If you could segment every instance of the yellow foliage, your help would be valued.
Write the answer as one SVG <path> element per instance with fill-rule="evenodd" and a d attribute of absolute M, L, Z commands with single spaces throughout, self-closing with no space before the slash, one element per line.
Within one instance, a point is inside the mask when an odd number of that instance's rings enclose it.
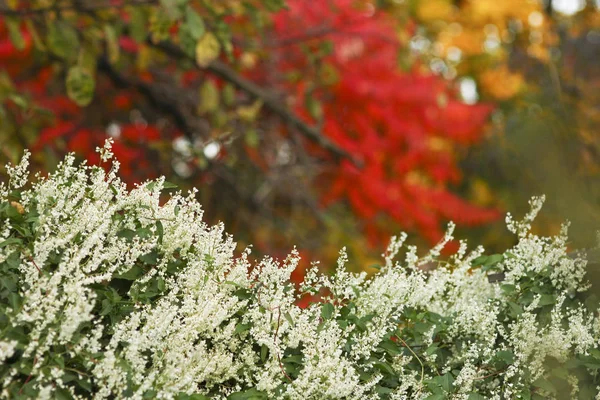
<path fill-rule="evenodd" d="M 480 86 L 483 90 L 485 92 L 497 99 L 501 100 L 505 100 L 509 99 L 521 91 L 524 85 L 524 81 L 521 74 L 511 72 L 505 64 L 495 69 L 487 69 L 482 72 L 479 77 Z"/>
<path fill-rule="evenodd" d="M 216 36 L 212 32 L 207 32 L 199 39 L 196 45 L 195 51 L 197 64 L 201 67 L 206 67 L 213 61 L 218 58 L 221 50 L 221 46 Z"/>
<path fill-rule="evenodd" d="M 539 1 L 523 0 L 471 0 L 467 2 L 463 12 L 467 20 L 472 24 L 481 25 L 490 24 L 494 24 L 498 26 L 505 26 L 510 19 L 522 21 L 521 22 L 526 24 L 530 14 L 541 9 L 541 5 Z"/>
<path fill-rule="evenodd" d="M 258 55 L 255 53 L 246 51 L 241 54 L 240 59 L 240 63 L 242 68 L 245 69 L 251 69 L 255 67 L 258 61 Z"/>
<path fill-rule="evenodd" d="M 151 59 L 151 50 L 149 46 L 142 44 L 140 46 L 139 44 L 139 49 L 136 58 L 136 65 L 137 69 L 141 71 L 145 71 L 147 69 Z"/>
<path fill-rule="evenodd" d="M 465 55 L 478 55 L 484 50 L 483 43 L 485 39 L 485 35 L 482 29 L 463 28 L 457 32 L 455 29 L 450 29 L 440 32 L 439 41 L 444 47 L 446 50 L 452 47 L 458 48 Z"/>
<path fill-rule="evenodd" d="M 484 180 L 478 178 L 473 180 L 470 188 L 471 194 L 471 198 L 475 204 L 483 207 L 487 206 L 494 205 L 495 201 L 495 197 L 492 191 Z"/>
<path fill-rule="evenodd" d="M 212 80 L 206 80 L 201 86 L 199 90 L 199 95 L 198 114 L 204 114 L 210 112 L 215 112 L 219 108 L 220 98 L 220 94 L 218 88 Z"/>
<path fill-rule="evenodd" d="M 453 15 L 455 11 L 455 8 L 450 0 L 429 0 L 427 1 L 422 1 L 418 2 L 416 10 L 417 15 L 419 19 L 425 22 L 430 22 L 439 20 L 446 21 L 450 19 Z"/>
<path fill-rule="evenodd" d="M 531 44 L 527 49 L 527 53 L 532 57 L 544 62 L 548 62 L 550 58 L 549 51 L 547 47 L 541 44 Z"/>
<path fill-rule="evenodd" d="M 249 122 L 254 122 L 256 119 L 262 107 L 263 103 L 261 100 L 256 100 L 255 102 L 249 105 L 245 105 L 239 106 L 236 110 L 238 117 L 244 121 Z"/>
<path fill-rule="evenodd" d="M 543 2 L 536 0 L 466 0 L 459 3 L 448 0 L 416 0 L 415 13 L 420 22 L 437 35 L 436 42 L 441 44 L 446 55 L 449 48 L 454 47 L 460 50 L 464 56 L 472 56 L 487 55 L 497 60 L 503 56 L 502 44 L 511 43 L 514 39 L 508 31 L 512 23 L 514 33 L 514 23 L 521 27 L 517 34 L 524 36 L 529 35 L 533 45 L 539 45 L 531 50 L 536 57 L 543 60 L 543 51 L 537 47 L 551 45 L 555 43 L 554 39 L 543 10 Z"/>

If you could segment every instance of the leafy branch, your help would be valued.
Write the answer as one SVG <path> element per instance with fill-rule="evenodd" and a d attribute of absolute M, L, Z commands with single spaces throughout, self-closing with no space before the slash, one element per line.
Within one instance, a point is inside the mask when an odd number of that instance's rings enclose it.
<path fill-rule="evenodd" d="M 44 14 L 54 12 L 70 11 L 85 12 L 99 11 L 107 9 L 116 9 L 133 6 L 154 5 L 159 4 L 158 0 L 125 0 L 119 3 L 116 3 L 112 1 L 88 2 L 88 3 L 76 0 L 71 3 L 72 4 L 63 5 L 56 3 L 52 6 L 36 8 L 22 8 L 14 9 L 8 6 L 5 0 L 0 0 L 0 15 L 9 16 L 19 16 L 23 17 Z"/>
<path fill-rule="evenodd" d="M 264 105 L 307 138 L 333 154 L 338 158 L 350 160 L 355 166 L 362 166 L 360 162 L 347 152 L 328 139 L 316 128 L 306 123 L 282 104 L 281 100 L 276 98 L 255 83 L 241 76 L 228 66 L 220 61 L 216 60 L 208 65 L 205 70 L 232 84 L 250 95 L 254 98 L 262 101 Z M 172 43 L 164 41 L 156 43 L 149 41 L 150 44 L 170 56 L 181 59 L 194 60 L 181 49 Z M 203 69 L 196 64 L 195 64 L 198 69 Z"/>

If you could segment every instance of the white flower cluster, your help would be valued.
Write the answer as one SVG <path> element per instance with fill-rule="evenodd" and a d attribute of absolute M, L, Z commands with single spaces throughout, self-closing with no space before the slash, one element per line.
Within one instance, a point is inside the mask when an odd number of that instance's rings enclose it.
<path fill-rule="evenodd" d="M 490 283 L 486 272 L 473 266 L 484 249 L 467 252 L 464 242 L 450 264 L 443 264 L 429 273 L 418 267 L 437 260 L 443 245 L 452 239 L 452 225 L 441 244 L 420 259 L 415 248 L 408 248 L 404 262 L 396 261 L 406 235 L 391 241 L 381 271 L 371 278 L 345 270 L 346 254 L 343 250 L 332 276 L 322 275 L 315 266 L 308 274 L 301 291 L 325 293 L 324 302 L 302 309 L 295 305 L 299 295 L 289 280 L 300 259 L 295 250 L 281 263 L 268 258 L 252 266 L 248 249 L 235 257 L 235 244 L 220 225 L 211 228 L 201 222 L 202 212 L 193 192 L 186 196 L 178 192 L 162 205 L 160 195 L 165 179 L 140 185 L 129 192 L 117 176 L 118 162 L 109 173 L 98 167 L 76 166 L 69 155 L 53 174 L 21 192 L 20 204 L 26 215 L 37 215 L 30 243 L 9 242 L 12 225 L 0 219 L 0 263 L 7 266 L 18 253 L 19 307 L 9 308 L 1 330 L 22 329 L 26 338 L 0 337 L 0 362 L 13 358 L 0 372 L 0 396 L 8 399 L 23 383 L 23 366 L 29 365 L 27 381 L 41 398 L 52 398 L 59 390 L 74 398 L 150 398 L 173 399 L 182 394 L 202 394 L 220 398 L 251 389 L 273 398 L 302 399 L 397 399 L 424 398 L 436 392 L 431 387 L 437 382 L 457 398 L 468 399 L 474 391 L 493 399 L 518 398 L 521 389 L 548 375 L 545 362 L 549 356 L 562 362 L 599 347 L 600 321 L 581 305 L 565 305 L 578 292 L 584 290 L 585 260 L 566 256 L 566 227 L 557 238 L 542 238 L 529 233 L 529 226 L 543 200 L 533 200 L 533 211 L 522 224 L 508 223 L 521 240 L 495 266 L 506 275 L 502 284 Z M 25 184 L 26 157 L 21 165 L 9 169 L 10 182 L 0 188 L 0 203 L 10 203 L 9 193 Z M 549 292 L 540 292 L 524 305 L 514 295 L 547 270 Z M 110 282 L 127 282 L 126 277 L 138 268 L 144 259 L 146 268 L 120 293 Z M 380 345 L 391 337 L 397 345 L 392 361 L 386 364 Z M 422 327 L 408 316 L 411 312 L 437 318 Z M 506 368 L 489 371 L 499 354 L 509 354 Z M 70 383 L 74 376 L 91 389 L 87 395 Z M 541 307 L 550 307 L 550 318 L 542 322 L 537 313 Z M 101 150 L 105 162 L 112 156 L 109 143 Z M 67 360 L 79 360 L 79 369 L 63 367 Z M 153 290 L 158 294 L 144 302 L 142 295 Z M 445 383 L 441 378 L 453 373 L 454 383 Z M 420 332 L 420 347 L 413 345 L 416 332 Z M 139 298 L 126 307 L 124 297 Z M 576 391 L 577 377 L 569 377 Z"/>

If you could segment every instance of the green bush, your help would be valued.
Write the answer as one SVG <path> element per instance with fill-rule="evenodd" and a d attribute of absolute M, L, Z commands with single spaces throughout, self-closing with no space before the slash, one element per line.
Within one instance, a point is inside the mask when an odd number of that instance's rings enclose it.
<path fill-rule="evenodd" d="M 224 233 L 221 225 L 210 227 L 201 222 L 202 210 L 193 193 L 176 193 L 162 205 L 159 193 L 170 186 L 163 179 L 145 183 L 129 191 L 117 176 L 118 162 L 114 161 L 108 174 L 100 166 L 74 166 L 74 158 L 69 155 L 54 173 L 27 186 L 27 153 L 20 165 L 8 168 L 10 180 L 0 185 L 0 383 L 2 398 L 137 398 L 192 399 L 217 398 L 242 399 L 288 398 L 293 399 L 490 399 L 595 398 L 598 388 L 600 321 L 584 300 L 587 285 L 584 280 L 586 260 L 568 255 L 566 229 L 557 237 L 537 237 L 528 230 L 544 199 L 533 199 L 531 213 L 519 224 L 507 217 L 508 227 L 519 237 L 518 245 L 503 254 L 484 256 L 481 247 L 467 254 L 465 242 L 449 261 L 439 261 L 439 252 L 452 237 L 452 225 L 443 241 L 422 258 L 411 245 L 400 258 L 404 235 L 392 240 L 377 274 L 370 277 L 345 271 L 346 255 L 342 250 L 335 272 L 326 276 L 313 267 L 298 290 L 289 279 L 300 258 L 295 250 L 282 262 L 267 258 L 251 266 L 248 249 L 236 254 L 233 239 Z M 323 300 L 302 309 L 294 304 L 303 293 L 321 293 Z M 111 157 L 109 141 L 101 153 L 106 164 Z M 439 267 L 427 273 L 420 266 L 436 262 Z"/>

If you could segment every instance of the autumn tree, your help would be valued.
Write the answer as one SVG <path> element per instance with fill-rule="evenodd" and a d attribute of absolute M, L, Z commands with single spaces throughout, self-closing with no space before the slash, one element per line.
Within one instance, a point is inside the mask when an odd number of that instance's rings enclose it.
<path fill-rule="evenodd" d="M 484 101 L 496 104 L 489 138 L 479 146 L 472 148 L 463 160 L 463 169 L 473 197 L 481 206 L 500 201 L 505 209 L 519 210 L 527 197 L 537 193 L 546 193 L 550 199 L 546 217 L 537 221 L 540 229 L 557 233 L 561 221 L 567 218 L 573 222 L 574 246 L 592 246 L 600 221 L 597 205 L 600 158 L 598 154 L 598 99 L 596 94 L 600 75 L 598 68 L 600 15 L 597 1 L 498 1 L 488 0 L 455 2 L 448 0 L 419 1 L 409 3 L 381 2 L 387 12 L 402 18 L 408 15 L 416 25 L 415 34 L 407 38 L 410 48 L 440 74 L 459 81 L 470 102 Z M 504 230 L 500 226 L 483 240 L 488 245 L 502 245 Z"/>
<path fill-rule="evenodd" d="M 415 25 L 367 1 L 335 0 L 322 2 L 288 1 L 188 1 L 184 0 L 90 1 L 1 1 L 0 59 L 1 139 L 5 158 L 14 158 L 26 146 L 36 150 L 36 161 L 49 167 L 68 150 L 93 163 L 98 162 L 94 151 L 109 135 L 115 139 L 114 150 L 122 164 L 122 172 L 131 183 L 165 174 L 182 187 L 197 186 L 209 218 L 224 220 L 232 231 L 273 253 L 279 244 L 293 242 L 310 251 L 351 232 L 364 232 L 373 243 L 387 241 L 388 234 L 402 230 L 418 232 L 430 243 L 439 240 L 445 221 L 454 220 L 460 225 L 476 225 L 498 219 L 498 209 L 475 206 L 455 189 L 463 177 L 458 162 L 465 149 L 479 141 L 493 106 L 489 103 L 464 104 L 453 81 L 433 73 L 424 61 L 407 52 L 407 38 L 415 34 Z"/>

